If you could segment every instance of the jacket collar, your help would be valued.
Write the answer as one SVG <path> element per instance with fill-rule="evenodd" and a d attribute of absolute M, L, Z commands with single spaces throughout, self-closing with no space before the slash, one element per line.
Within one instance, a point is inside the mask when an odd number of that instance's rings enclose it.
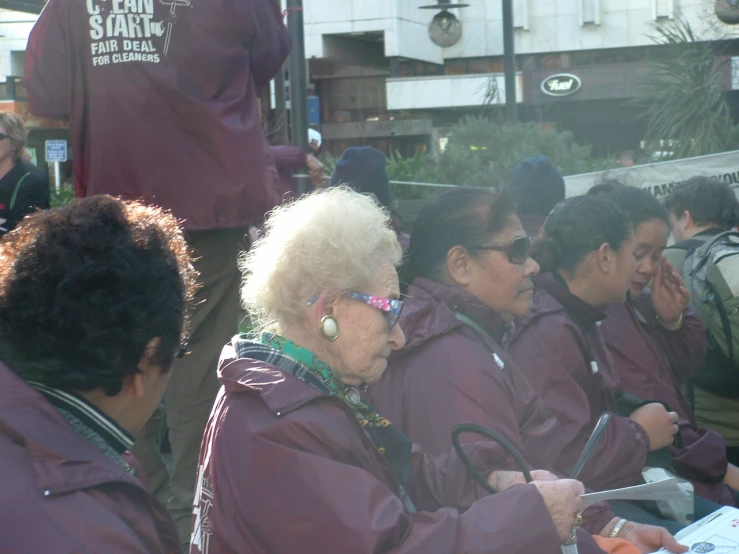
<path fill-rule="evenodd" d="M 112 419 L 84 399 L 76 395 L 50 387 L 37 382 L 28 381 L 27 384 L 42 394 L 50 404 L 58 408 L 70 413 L 80 420 L 103 439 L 114 451 L 121 455 L 133 446 L 134 438 Z"/>
<path fill-rule="evenodd" d="M 466 325 L 456 318 L 455 312 L 463 313 L 481 325 L 495 339 L 501 339 L 507 324 L 499 314 L 459 287 L 452 285 L 447 285 L 423 278 L 416 278 L 408 290 L 405 306 L 399 322 L 406 336 L 406 345 L 392 356 L 401 355 L 420 346 L 437 337 L 455 330 Z"/>
<path fill-rule="evenodd" d="M 276 367 L 261 361 L 244 358 L 238 359 L 233 346 L 230 342 L 223 348 L 218 370 L 218 377 L 225 389 L 230 393 L 242 393 L 259 394 L 265 404 L 273 414 L 278 415 L 292 411 L 309 402 L 321 397 L 329 397 L 297 378 L 282 372 Z"/>
<path fill-rule="evenodd" d="M 99 448 L 76 434 L 56 408 L 50 404 L 42 394 L 32 388 L 21 378 L 5 365 L 0 362 L 0 432 L 5 434 L 13 441 L 23 445 L 28 453 L 38 486 L 45 496 L 49 496 L 101 485 L 105 483 L 124 482 L 143 490 L 143 485 L 132 475 L 106 456 Z"/>
<path fill-rule="evenodd" d="M 534 280 L 536 286 L 546 291 L 558 301 L 566 312 L 575 320 L 578 325 L 584 328 L 588 328 L 607 317 L 604 311 L 593 306 L 571 293 L 565 282 L 559 275 L 552 273 L 547 273 L 535 277 Z"/>

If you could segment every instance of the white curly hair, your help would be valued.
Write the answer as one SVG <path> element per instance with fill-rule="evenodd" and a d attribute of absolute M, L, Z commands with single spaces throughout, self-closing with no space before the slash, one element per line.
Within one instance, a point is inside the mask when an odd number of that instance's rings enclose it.
<path fill-rule="evenodd" d="M 239 258 L 239 267 L 243 274 L 241 294 L 243 304 L 257 330 L 281 334 L 288 325 L 300 324 L 308 301 L 322 291 L 339 291 L 370 287 L 378 275 L 379 269 L 390 264 L 397 267 L 402 260 L 402 250 L 392 229 L 390 215 L 375 199 L 342 186 L 319 190 L 288 204 L 277 207 L 268 216 L 265 235 Z"/>

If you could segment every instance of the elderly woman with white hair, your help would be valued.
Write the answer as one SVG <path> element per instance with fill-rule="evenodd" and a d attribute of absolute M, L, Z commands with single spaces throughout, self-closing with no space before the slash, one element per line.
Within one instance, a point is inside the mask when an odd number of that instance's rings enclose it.
<path fill-rule="evenodd" d="M 404 435 L 363 400 L 360 389 L 383 375 L 390 352 L 403 346 L 405 338 L 397 323 L 402 306 L 396 269 L 402 255 L 388 214 L 371 198 L 340 187 L 317 192 L 271 212 L 265 235 L 240 262 L 244 273 L 243 300 L 257 326 L 258 334 L 236 336 L 224 351 L 218 372 L 222 385 L 203 439 L 195 503 L 191 554 L 250 553 L 421 553 L 430 554 L 538 552 L 554 554 L 571 534 L 577 512 L 582 509 L 582 484 L 540 472 L 533 484 L 513 484 L 521 480 L 504 472 L 492 472 L 487 481 L 501 493 L 490 496 L 468 476 L 456 455 L 430 456 L 418 452 Z M 493 445 L 478 444 L 470 449 L 470 456 L 501 454 Z M 580 552 L 600 552 L 590 537 L 583 534 Z"/>

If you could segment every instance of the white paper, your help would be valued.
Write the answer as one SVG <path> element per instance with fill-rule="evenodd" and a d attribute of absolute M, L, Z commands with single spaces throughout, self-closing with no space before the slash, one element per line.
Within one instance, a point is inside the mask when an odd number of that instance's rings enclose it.
<path fill-rule="evenodd" d="M 587 507 L 597 502 L 608 500 L 678 500 L 684 499 L 684 494 L 679 487 L 677 480 L 674 477 L 646 484 L 600 492 L 588 493 L 581 496 L 585 501 Z"/>
<path fill-rule="evenodd" d="M 732 507 L 722 507 L 722 508 L 680 531 L 675 537 L 680 544 L 690 547 L 689 554 L 705 554 L 709 553 L 720 554 L 739 554 L 739 510 Z M 660 549 L 658 553 L 666 553 L 668 550 Z"/>

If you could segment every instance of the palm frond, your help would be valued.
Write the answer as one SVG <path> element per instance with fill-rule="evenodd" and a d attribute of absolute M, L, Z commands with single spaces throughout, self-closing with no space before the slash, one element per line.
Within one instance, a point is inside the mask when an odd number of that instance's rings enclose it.
<path fill-rule="evenodd" d="M 657 57 L 646 76 L 641 80 L 634 102 L 643 107 L 643 117 L 648 124 L 645 139 L 648 151 L 665 150 L 664 145 L 669 145 L 673 158 L 678 158 L 703 155 L 728 150 L 733 144 L 737 133 L 727 104 L 722 78 L 726 61 L 717 61 L 712 44 L 699 39 L 685 20 L 678 18 L 674 22 L 658 27 L 655 35 L 649 38 L 658 46 Z"/>

